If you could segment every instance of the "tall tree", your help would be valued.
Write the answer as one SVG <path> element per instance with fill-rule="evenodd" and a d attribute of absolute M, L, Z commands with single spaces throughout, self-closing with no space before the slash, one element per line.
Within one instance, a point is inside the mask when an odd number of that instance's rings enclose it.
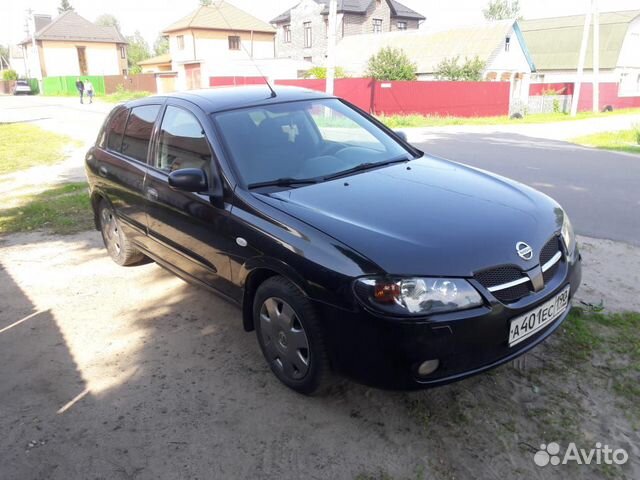
<path fill-rule="evenodd" d="M 169 40 L 167 35 L 159 34 L 154 43 L 154 55 L 158 56 L 169 52 Z"/>
<path fill-rule="evenodd" d="M 486 8 L 482 10 L 486 20 L 521 19 L 519 0 L 490 0 L 490 1 Z"/>
<path fill-rule="evenodd" d="M 74 10 L 73 6 L 69 3 L 69 0 L 61 0 L 60 6 L 58 8 L 58 13 L 61 14 L 67 11 L 74 11 Z"/>
<path fill-rule="evenodd" d="M 390 47 L 385 47 L 369 58 L 366 76 L 378 80 L 386 81 L 401 80 L 416 80 L 416 75 L 417 67 L 402 50 Z"/>
<path fill-rule="evenodd" d="M 94 23 L 101 26 L 113 26 L 119 31 L 121 30 L 119 21 L 114 15 L 106 13 L 99 15 L 96 19 Z"/>
<path fill-rule="evenodd" d="M 138 30 L 133 35 L 127 37 L 128 44 L 127 51 L 129 71 L 132 73 L 139 73 L 141 69 L 138 64 L 138 63 L 151 57 L 149 46 L 145 39 L 142 36 Z"/>

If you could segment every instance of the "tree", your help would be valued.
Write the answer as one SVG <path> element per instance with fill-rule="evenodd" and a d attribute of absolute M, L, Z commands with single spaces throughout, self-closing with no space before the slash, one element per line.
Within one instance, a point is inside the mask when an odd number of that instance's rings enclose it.
<path fill-rule="evenodd" d="M 154 43 L 154 55 L 156 56 L 164 54 L 169 52 L 169 40 L 167 35 L 159 34 Z"/>
<path fill-rule="evenodd" d="M 465 62 L 461 65 L 459 62 L 461 57 L 457 56 L 456 57 L 448 58 L 441 61 L 436 68 L 436 78 L 440 80 L 457 81 L 482 81 L 482 74 L 487 64 L 477 56 L 472 59 L 465 58 Z"/>
<path fill-rule="evenodd" d="M 482 10 L 486 20 L 521 19 L 519 0 L 490 0 L 490 1 L 486 8 Z"/>
<path fill-rule="evenodd" d="M 127 52 L 129 71 L 134 74 L 140 72 L 141 68 L 138 63 L 151 57 L 149 46 L 145 39 L 142 36 L 138 30 L 133 35 L 127 37 L 128 44 L 127 48 Z"/>
<path fill-rule="evenodd" d="M 326 79 L 327 71 L 326 67 L 313 67 L 304 73 L 304 78 Z M 342 67 L 335 67 L 335 78 L 349 78 L 345 71 Z"/>
<path fill-rule="evenodd" d="M 110 26 L 115 27 L 120 32 L 120 24 L 118 20 L 115 16 L 111 14 L 105 13 L 97 17 L 94 23 L 101 26 Z"/>
<path fill-rule="evenodd" d="M 74 10 L 73 6 L 69 3 L 69 0 L 61 0 L 60 6 L 58 8 L 58 13 L 61 14 L 67 11 L 74 11 Z"/>
<path fill-rule="evenodd" d="M 385 47 L 369 58 L 367 67 L 366 76 L 378 80 L 386 81 L 401 80 L 416 80 L 416 75 L 417 67 L 402 50 L 390 47 Z"/>
<path fill-rule="evenodd" d="M 8 63 L 10 54 L 8 46 L 2 45 L 0 43 L 0 69 L 10 68 Z"/>

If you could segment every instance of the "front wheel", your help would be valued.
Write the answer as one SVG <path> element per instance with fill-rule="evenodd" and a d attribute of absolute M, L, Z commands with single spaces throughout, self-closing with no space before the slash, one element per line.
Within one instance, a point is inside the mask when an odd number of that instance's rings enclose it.
<path fill-rule="evenodd" d="M 280 381 L 290 388 L 304 394 L 313 394 L 326 387 L 329 371 L 329 361 L 318 316 L 310 301 L 290 282 L 282 277 L 276 276 L 268 279 L 258 288 L 254 300 L 253 316 L 257 337 L 262 351 L 272 371 Z"/>
<path fill-rule="evenodd" d="M 99 211 L 100 229 L 105 246 L 109 254 L 113 261 L 122 266 L 127 266 L 139 263 L 144 259 L 144 255 L 136 249 L 126 236 L 120 227 L 119 221 L 110 205 L 103 199 L 99 205 Z"/>

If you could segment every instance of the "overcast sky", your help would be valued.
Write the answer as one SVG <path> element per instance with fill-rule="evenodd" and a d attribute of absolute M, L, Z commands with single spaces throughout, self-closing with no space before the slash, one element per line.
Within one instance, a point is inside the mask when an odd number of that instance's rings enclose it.
<path fill-rule="evenodd" d="M 151 45 L 159 31 L 188 13 L 198 6 L 199 0 L 69 0 L 79 14 L 92 21 L 101 13 L 111 13 L 119 19 L 124 34 L 128 35 L 139 29 Z M 445 24 L 465 24 L 482 21 L 482 9 L 489 0 L 400 0 L 405 4 L 427 17 L 427 25 L 441 26 Z M 25 11 L 30 7 L 37 13 L 56 15 L 60 0 L 0 0 L 0 44 L 15 43 L 25 37 L 24 30 Z M 536 18 L 552 16 L 569 15 L 583 12 L 588 0 L 520 0 L 524 18 Z M 267 21 L 298 2 L 300 0 L 227 0 L 232 3 Z M 640 0 L 604 0 L 600 2 L 602 11 L 640 9 Z"/>

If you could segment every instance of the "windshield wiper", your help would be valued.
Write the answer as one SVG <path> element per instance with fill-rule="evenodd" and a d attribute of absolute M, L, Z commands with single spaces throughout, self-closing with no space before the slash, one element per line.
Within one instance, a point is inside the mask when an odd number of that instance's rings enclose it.
<path fill-rule="evenodd" d="M 344 176 L 374 168 L 385 166 L 396 163 L 400 163 L 405 162 L 411 160 L 406 154 L 386 161 L 380 162 L 367 162 L 359 164 L 352 168 L 324 177 L 323 180 L 332 180 Z"/>
<path fill-rule="evenodd" d="M 274 186 L 281 187 L 287 187 L 299 185 L 305 185 L 318 183 L 318 179 L 300 179 L 288 177 L 285 177 L 277 179 L 268 181 L 260 182 L 253 183 L 248 185 L 248 189 L 252 189 L 264 187 L 270 187 Z"/>

